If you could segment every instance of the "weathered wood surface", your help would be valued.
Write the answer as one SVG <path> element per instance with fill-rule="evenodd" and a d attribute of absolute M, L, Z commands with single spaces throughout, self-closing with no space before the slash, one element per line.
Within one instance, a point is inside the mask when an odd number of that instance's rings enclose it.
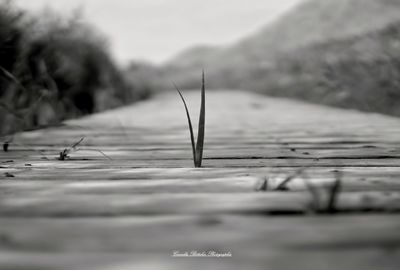
<path fill-rule="evenodd" d="M 9 152 L 0 153 L 0 269 L 273 269 L 398 269 L 400 262 L 400 172 L 400 119 L 384 116 L 330 108 L 234 91 L 219 91 L 207 93 L 205 157 L 204 168 L 194 170 L 185 115 L 180 99 L 175 93 L 158 96 L 151 100 L 123 108 L 68 122 L 64 126 L 17 134 Z M 339 212 L 334 215 L 314 214 L 311 207 L 313 199 L 305 184 L 310 183 L 316 187 L 323 205 L 327 203 L 326 187 L 335 179 L 335 171 L 342 171 L 342 189 L 335 207 Z M 232 252 L 232 258 L 171 258 L 174 250 Z M 72 152 L 69 160 L 61 161 L 56 159 L 60 151 L 77 141 L 85 136 L 78 152 Z M 305 172 L 289 183 L 287 192 L 272 190 L 286 177 L 303 167 Z M 193 119 L 197 121 L 199 93 L 186 92 Z M 255 191 L 268 178 L 268 190 L 264 192 Z M 92 149 L 102 150 L 112 161 L 106 158 Z"/>

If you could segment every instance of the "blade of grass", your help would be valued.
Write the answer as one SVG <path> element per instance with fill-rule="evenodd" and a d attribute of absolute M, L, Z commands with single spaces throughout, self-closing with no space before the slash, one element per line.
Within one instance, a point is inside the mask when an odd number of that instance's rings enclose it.
<path fill-rule="evenodd" d="M 176 85 L 174 83 L 174 85 L 182 100 L 184 105 L 187 117 L 190 134 L 191 143 L 193 156 L 194 165 L 196 166 L 196 151 L 194 137 L 192 125 L 189 111 L 185 100 L 182 94 Z"/>
<path fill-rule="evenodd" d="M 199 118 L 197 142 L 195 152 L 196 156 L 195 161 L 195 166 L 197 167 L 201 167 L 203 154 L 204 139 L 205 129 L 205 80 L 204 69 L 202 72 L 202 76 L 201 97 L 201 105 Z"/>
<path fill-rule="evenodd" d="M 335 172 L 335 179 L 331 187 L 328 188 L 329 196 L 327 207 L 326 211 L 329 213 L 333 213 L 337 211 L 336 204 L 338 195 L 339 195 L 341 188 L 341 184 L 342 174 L 340 171 L 336 171 L 338 172 Z"/>
<path fill-rule="evenodd" d="M 288 189 L 287 185 L 295 178 L 303 173 L 306 168 L 305 167 L 301 167 L 301 168 L 297 170 L 293 173 L 285 178 L 275 189 L 276 190 L 284 191 L 288 190 Z"/>
<path fill-rule="evenodd" d="M 8 152 L 9 144 L 11 142 L 7 141 L 3 143 L 3 150 L 4 152 Z"/>
<path fill-rule="evenodd" d="M 311 204 L 311 210 L 315 211 L 313 212 L 317 212 L 321 209 L 320 202 L 320 197 L 317 189 L 313 184 L 309 182 L 307 178 L 304 178 L 303 180 L 307 189 L 311 195 L 312 199 Z"/>
<path fill-rule="evenodd" d="M 268 191 L 268 180 L 269 180 L 266 176 L 259 184 L 256 188 L 256 191 Z"/>
<path fill-rule="evenodd" d="M 86 137 L 82 137 L 79 141 L 75 142 L 70 148 L 71 150 L 76 148 L 84 139 Z"/>

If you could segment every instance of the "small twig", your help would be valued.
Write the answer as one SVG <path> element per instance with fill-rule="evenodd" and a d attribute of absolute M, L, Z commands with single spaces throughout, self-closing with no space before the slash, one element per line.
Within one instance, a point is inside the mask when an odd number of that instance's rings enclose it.
<path fill-rule="evenodd" d="M 112 160 L 113 159 L 100 150 L 96 149 L 89 149 L 77 148 L 84 139 L 86 137 L 82 137 L 82 138 L 73 144 L 68 148 L 65 149 L 59 153 L 59 160 L 64 160 L 68 158 L 69 158 L 69 154 L 73 152 L 84 151 L 92 151 L 97 152 L 104 156 L 105 157 L 110 160 Z"/>
<path fill-rule="evenodd" d="M 69 157 L 68 155 L 72 152 L 77 150 L 76 147 L 83 141 L 85 137 L 82 137 L 82 138 L 73 144 L 68 148 L 66 148 L 62 151 L 59 154 L 59 160 L 64 160 Z"/>

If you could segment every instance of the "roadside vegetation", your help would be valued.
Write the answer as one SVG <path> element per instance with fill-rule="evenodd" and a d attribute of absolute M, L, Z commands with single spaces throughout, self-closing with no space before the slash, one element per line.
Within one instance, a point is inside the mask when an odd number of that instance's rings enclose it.
<path fill-rule="evenodd" d="M 4 135 L 41 126 L 57 124 L 66 119 L 96 112 L 133 102 L 149 96 L 150 90 L 140 85 L 127 81 L 111 56 L 108 48 L 107 39 L 84 20 L 78 12 L 67 16 L 57 14 L 50 10 L 45 10 L 38 16 L 33 16 L 17 9 L 10 1 L 0 3 L 0 134 Z"/>

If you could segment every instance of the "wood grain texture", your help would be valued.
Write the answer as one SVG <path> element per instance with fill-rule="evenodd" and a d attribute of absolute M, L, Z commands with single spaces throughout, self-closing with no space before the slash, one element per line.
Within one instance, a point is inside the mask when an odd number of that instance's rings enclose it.
<path fill-rule="evenodd" d="M 206 269 L 397 269 L 400 264 L 400 137 L 400 119 L 380 115 L 332 108 L 240 92 L 224 90 L 207 92 L 206 121 L 203 168 L 193 168 L 190 138 L 185 113 L 178 95 L 174 92 L 157 96 L 153 99 L 130 106 L 70 121 L 59 127 L 16 134 L 8 152 L 0 152 L 0 269 Z M 315 201 L 306 184 L 316 187 L 321 205 L 326 205 L 329 199 L 327 189 L 333 182 L 337 171 L 342 172 L 341 188 L 334 215 L 314 213 L 312 206 Z M 171 258 L 174 250 L 232 252 L 233 258 Z M 200 92 L 184 91 L 192 115 L 196 120 L 200 101 Z M 60 151 L 74 144 L 80 137 L 85 137 L 77 152 L 72 152 L 66 161 L 57 160 Z M 300 169 L 305 168 L 288 183 L 286 192 L 274 190 L 287 177 Z M 108 159 L 95 150 L 100 150 L 113 159 Z M 266 181 L 266 191 L 257 191 Z"/>

